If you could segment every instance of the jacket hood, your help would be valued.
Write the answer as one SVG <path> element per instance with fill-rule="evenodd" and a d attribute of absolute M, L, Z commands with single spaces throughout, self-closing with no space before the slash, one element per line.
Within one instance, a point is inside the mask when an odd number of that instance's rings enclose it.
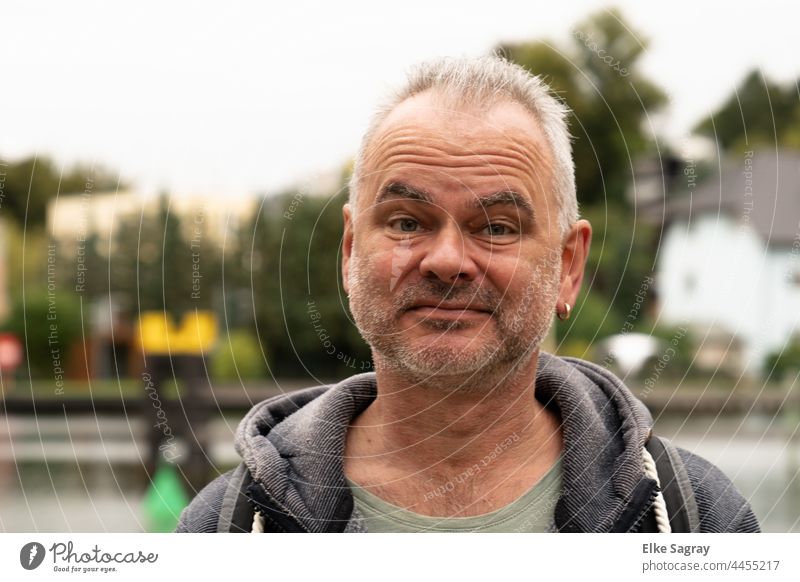
<path fill-rule="evenodd" d="M 563 441 L 562 492 L 555 509 L 555 527 L 560 531 L 613 531 L 635 498 L 649 499 L 657 484 L 644 476 L 642 450 L 651 432 L 652 418 L 645 406 L 609 371 L 586 361 L 540 353 L 535 388 L 536 399 L 561 416 Z M 235 445 L 253 478 L 254 484 L 271 504 L 312 532 L 359 530 L 359 517 L 353 513 L 353 499 L 343 473 L 343 456 L 347 426 L 377 397 L 375 373 L 365 373 L 348 378 L 337 384 L 306 389 L 266 400 L 255 406 L 242 421 L 237 431 Z"/>

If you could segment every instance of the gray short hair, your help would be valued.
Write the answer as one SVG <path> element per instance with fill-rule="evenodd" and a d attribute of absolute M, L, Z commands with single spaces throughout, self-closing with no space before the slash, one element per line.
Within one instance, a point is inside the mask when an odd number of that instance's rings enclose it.
<path fill-rule="evenodd" d="M 362 140 L 355 162 L 349 188 L 350 203 L 355 213 L 357 199 L 367 150 L 378 128 L 394 108 L 407 99 L 431 89 L 439 91 L 455 99 L 460 103 L 489 106 L 503 99 L 515 102 L 526 108 L 539 123 L 550 146 L 554 164 L 553 171 L 558 203 L 559 227 L 563 236 L 579 217 L 577 203 L 571 143 L 566 118 L 571 110 L 552 95 L 549 87 L 540 77 L 530 74 L 526 69 L 499 56 L 485 56 L 476 58 L 444 58 L 425 62 L 412 69 L 405 84 L 388 99 L 375 113 Z"/>

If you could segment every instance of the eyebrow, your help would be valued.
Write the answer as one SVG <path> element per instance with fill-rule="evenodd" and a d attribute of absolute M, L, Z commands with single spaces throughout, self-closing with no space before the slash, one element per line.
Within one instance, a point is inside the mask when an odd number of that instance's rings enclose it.
<path fill-rule="evenodd" d="M 473 207 L 485 210 L 490 207 L 498 204 L 511 205 L 522 210 L 526 214 L 529 219 L 533 220 L 535 216 L 533 207 L 528 198 L 517 192 L 512 190 L 505 190 L 484 196 L 480 196 L 473 201 Z"/>
<path fill-rule="evenodd" d="M 478 197 L 472 201 L 472 207 L 486 211 L 489 207 L 500 204 L 513 206 L 522 210 L 527 217 L 532 221 L 535 217 L 534 209 L 527 197 L 513 190 L 504 190 L 487 195 Z M 432 195 L 423 189 L 418 188 L 402 182 L 391 182 L 383 188 L 376 199 L 375 205 L 396 198 L 434 204 Z"/>
<path fill-rule="evenodd" d="M 375 204 L 379 204 L 390 199 L 398 198 L 417 201 L 432 204 L 433 200 L 432 196 L 426 191 L 400 182 L 394 182 L 387 185 L 382 189 L 377 198 Z"/>

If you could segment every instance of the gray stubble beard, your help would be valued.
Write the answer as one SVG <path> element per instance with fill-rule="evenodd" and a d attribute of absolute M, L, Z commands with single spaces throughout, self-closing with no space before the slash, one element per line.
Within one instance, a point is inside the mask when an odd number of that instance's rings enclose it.
<path fill-rule="evenodd" d="M 536 266 L 520 297 L 512 304 L 493 289 L 468 286 L 455 288 L 438 280 L 424 280 L 417 284 L 396 289 L 389 308 L 380 300 L 384 295 L 376 292 L 385 282 L 371 278 L 370 259 L 354 250 L 350 263 L 350 307 L 361 335 L 372 348 L 376 367 L 384 366 L 416 383 L 467 390 L 474 387 L 483 388 L 489 382 L 496 384 L 512 375 L 536 353 L 550 329 L 560 281 L 560 261 L 551 253 Z M 458 349 L 434 344 L 423 348 L 415 347 L 403 339 L 398 320 L 413 301 L 423 299 L 475 300 L 492 308 L 491 319 L 483 325 L 491 326 L 492 341 L 483 341 L 474 349 Z M 429 319 L 419 324 L 446 334 L 475 324 L 471 322 L 435 320 Z"/>

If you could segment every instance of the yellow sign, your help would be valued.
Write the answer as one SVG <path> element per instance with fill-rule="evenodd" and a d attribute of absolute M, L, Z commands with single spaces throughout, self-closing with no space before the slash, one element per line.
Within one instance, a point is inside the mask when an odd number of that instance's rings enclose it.
<path fill-rule="evenodd" d="M 171 316 L 164 312 L 142 312 L 139 321 L 139 340 L 143 351 L 148 354 L 180 354 L 201 355 L 209 352 L 212 348 L 217 336 L 217 328 L 216 319 L 212 311 L 199 311 L 184 314 L 180 327 L 176 328 Z"/>

